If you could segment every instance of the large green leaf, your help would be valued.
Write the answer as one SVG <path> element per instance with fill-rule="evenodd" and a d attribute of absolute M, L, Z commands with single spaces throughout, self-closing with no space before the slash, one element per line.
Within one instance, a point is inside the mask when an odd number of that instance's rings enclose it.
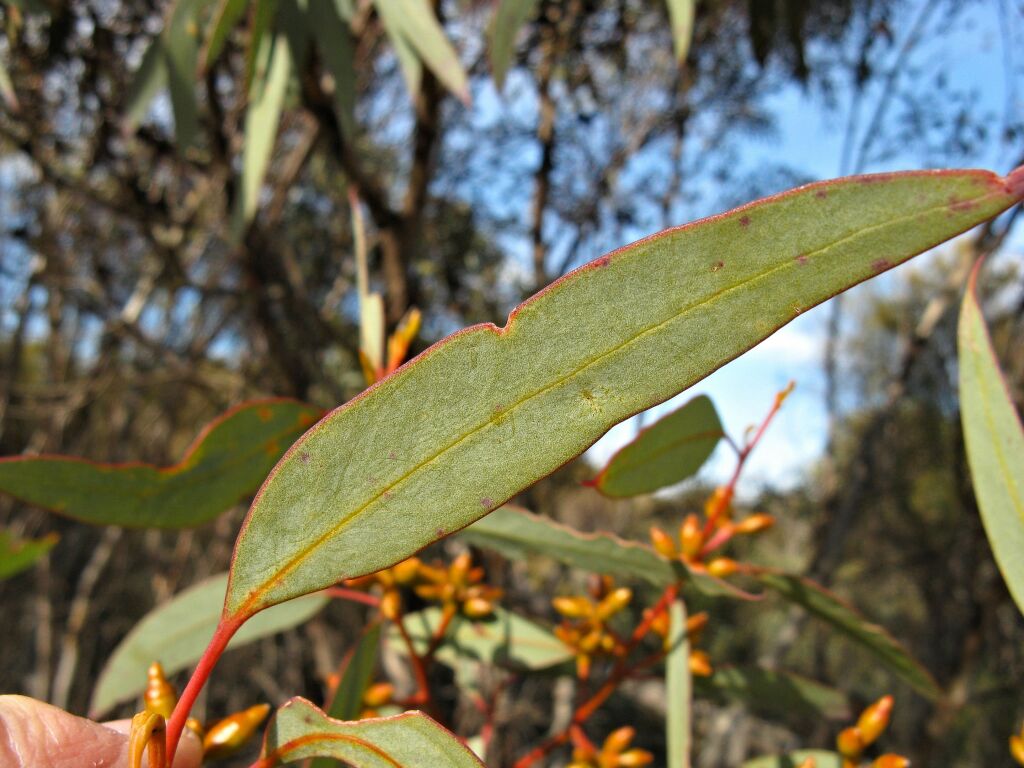
<path fill-rule="evenodd" d="M 688 571 L 681 562 L 668 560 L 647 546 L 606 533 L 583 533 L 549 519 L 512 506 L 504 506 L 461 532 L 460 536 L 469 543 L 494 550 L 508 558 L 523 558 L 530 555 L 543 555 L 569 566 L 593 572 L 627 578 L 642 579 L 659 588 L 685 580 L 704 594 L 738 597 L 749 597 L 728 583 L 704 573 Z"/>
<path fill-rule="evenodd" d="M 492 616 L 482 620 L 470 620 L 460 617 L 454 619 L 446 632 L 444 644 L 438 649 L 436 656 L 442 662 L 454 667 L 460 661 L 474 661 L 521 670 L 541 670 L 563 663 L 573 658 L 573 651 L 549 631 L 529 619 L 497 606 Z M 405 625 L 419 652 L 425 652 L 441 617 L 441 609 L 432 607 L 405 616 Z M 397 648 L 402 648 L 397 630 L 391 629 L 391 640 Z"/>
<path fill-rule="evenodd" d="M 665 661 L 666 671 L 666 734 L 668 765 L 689 768 L 691 745 L 691 719 L 693 695 L 693 681 L 689 665 L 690 645 L 686 630 L 686 610 L 682 600 L 676 599 L 669 605 L 669 632 L 668 636 L 669 650 Z"/>
<path fill-rule="evenodd" d="M 274 469 L 253 505 L 237 540 L 226 606 L 226 628 L 277 602 L 391 565 L 436 540 L 470 524 L 586 449 L 613 425 L 680 392 L 833 294 L 878 274 L 1006 209 L 1024 194 L 1024 168 L 1007 180 L 983 171 L 924 172 L 856 177 L 803 187 L 691 225 L 671 229 L 611 253 L 565 276 L 514 310 L 504 328 L 481 324 L 448 337 L 322 420 Z"/>
<path fill-rule="evenodd" d="M 599 492 L 612 497 L 628 497 L 649 493 L 682 481 L 697 472 L 713 452 L 723 434 L 723 429 L 714 405 L 708 397 L 700 395 L 640 432 L 635 439 L 619 450 L 591 483 Z"/>
<path fill-rule="evenodd" d="M 793 575 L 767 571 L 758 575 L 758 579 L 764 586 L 773 590 L 789 601 L 799 605 L 818 618 L 826 622 L 866 650 L 891 671 L 928 698 L 936 698 L 941 692 L 932 675 L 898 642 L 883 627 L 870 622 L 837 596 L 809 579 Z"/>
<path fill-rule="evenodd" d="M 0 458 L 0 490 L 27 502 L 87 523 L 142 527 L 178 528 L 204 524 L 254 492 L 283 453 L 322 413 L 316 409 L 295 400 L 277 399 L 247 402 L 227 412 L 203 429 L 179 463 L 165 468 L 141 463 L 102 464 L 71 457 L 44 455 Z"/>
<path fill-rule="evenodd" d="M 499 0 L 488 28 L 487 33 L 489 44 L 489 56 L 493 75 L 497 89 L 501 91 L 515 52 L 516 36 L 520 29 L 536 12 L 538 0 Z"/>
<path fill-rule="evenodd" d="M 841 756 L 834 752 L 822 750 L 800 750 L 787 755 L 759 757 L 744 763 L 742 768 L 798 768 L 809 758 L 814 758 L 814 768 L 842 768 L 843 764 Z"/>
<path fill-rule="evenodd" d="M 430 0 L 374 0 L 374 4 L 386 30 L 393 43 L 411 92 L 415 95 L 419 79 L 410 71 L 408 61 L 409 49 L 414 50 L 420 59 L 447 88 L 464 102 L 469 102 L 469 93 L 467 76 L 456 52 L 447 38 L 436 17 Z"/>
<path fill-rule="evenodd" d="M 222 573 L 204 580 L 190 587 L 144 616 L 114 650 L 100 674 L 90 702 L 90 715 L 97 718 L 118 703 L 140 694 L 145 689 L 149 664 L 159 660 L 168 676 L 188 667 L 198 660 L 220 619 L 228 574 Z M 293 627 L 306 621 L 324 607 L 329 598 L 319 595 L 310 595 L 273 608 L 247 623 L 231 640 L 229 650 Z"/>
<path fill-rule="evenodd" d="M 483 764 L 448 731 L 422 712 L 409 712 L 391 717 L 370 719 L 356 722 L 341 722 L 330 718 L 308 701 L 295 697 L 277 711 L 267 728 L 261 759 L 252 768 L 266 768 L 311 757 L 333 757 L 355 768 L 480 768 Z"/>
<path fill-rule="evenodd" d="M 30 567 L 41 557 L 48 553 L 58 541 L 58 536 L 52 533 L 40 539 L 21 540 L 14 537 L 6 530 L 0 529 L 0 579 L 6 579 Z"/>
<path fill-rule="evenodd" d="M 960 314 L 958 337 L 961 418 L 972 480 L 984 526 L 998 565 L 1019 609 L 1024 613 L 1024 434 L 1019 415 L 1006 387 L 977 299 L 976 284 L 980 261 L 971 274 Z"/>
<path fill-rule="evenodd" d="M 788 672 L 767 670 L 759 667 L 718 667 L 710 678 L 695 678 L 695 690 L 700 695 L 717 700 L 741 702 L 758 714 L 777 717 L 803 716 L 838 720 L 850 717 L 850 706 L 846 695 L 840 691 L 813 680 Z"/>

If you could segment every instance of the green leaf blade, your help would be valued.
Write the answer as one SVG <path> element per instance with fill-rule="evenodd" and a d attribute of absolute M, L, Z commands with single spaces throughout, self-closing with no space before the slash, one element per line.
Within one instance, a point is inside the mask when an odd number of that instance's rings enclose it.
<path fill-rule="evenodd" d="M 99 677 L 90 702 L 90 715 L 95 718 L 110 710 L 116 704 L 142 693 L 146 685 L 146 672 L 152 661 L 160 661 L 167 676 L 194 664 L 201 656 L 220 619 L 227 582 L 227 573 L 222 573 L 208 578 L 186 589 L 164 604 L 156 607 L 140 620 L 112 653 Z M 230 641 L 228 651 L 256 640 L 285 630 L 302 623 L 320 611 L 329 599 L 320 595 L 310 595 L 276 607 L 247 622 Z"/>
<path fill-rule="evenodd" d="M 538 0 L 499 0 L 493 16 L 487 30 L 491 68 L 496 87 L 499 92 L 503 89 L 505 79 L 514 57 L 516 37 L 519 30 L 536 12 Z"/>
<path fill-rule="evenodd" d="M 794 716 L 824 718 L 834 720 L 848 719 L 851 714 L 850 704 L 844 693 L 821 683 L 789 672 L 771 670 L 754 666 L 716 668 L 711 678 L 695 678 L 694 683 L 697 694 L 721 701 L 741 702 L 760 715 L 788 718 Z"/>
<path fill-rule="evenodd" d="M 976 283 L 980 260 L 972 272 L 963 301 L 958 328 L 958 344 L 961 417 L 972 481 L 985 530 L 1001 573 L 1020 611 L 1024 614 L 1024 429 L 1003 377 L 977 298 Z"/>
<path fill-rule="evenodd" d="M 226 613 L 239 620 L 273 604 L 349 577 L 380 570 L 483 516 L 588 448 L 615 423 L 677 394 L 771 334 L 809 308 L 1003 211 L 1024 193 L 993 174 L 977 171 L 948 171 L 857 177 L 804 187 L 725 214 L 658 234 L 601 258 L 559 280 L 514 310 L 505 327 L 478 325 L 449 337 L 321 421 L 277 466 L 254 503 L 237 541 Z"/>
<path fill-rule="evenodd" d="M 12 536 L 8 531 L 0 529 L 0 580 L 9 578 L 29 568 L 39 559 L 47 554 L 58 541 L 58 536 L 52 533 L 39 539 L 20 540 Z"/>
<path fill-rule="evenodd" d="M 787 755 L 759 757 L 748 761 L 743 764 L 742 768 L 798 768 L 809 758 L 814 758 L 814 768 L 842 768 L 843 762 L 840 755 L 831 751 L 819 750 L 800 750 Z"/>
<path fill-rule="evenodd" d="M 247 402 L 235 407 L 204 428 L 180 462 L 167 468 L 138 463 L 102 464 L 65 456 L 21 456 L 0 458 L 0 491 L 32 504 L 90 524 L 170 528 L 190 527 L 208 522 L 256 490 L 280 456 L 321 414 L 317 409 L 295 400 L 275 399 Z"/>
<path fill-rule="evenodd" d="M 341 722 L 330 718 L 308 701 L 297 697 L 292 699 L 277 711 L 267 729 L 260 768 L 266 768 L 311 757 L 329 757 L 341 760 L 354 768 L 437 768 L 441 766 L 453 768 L 482 768 L 482 763 L 448 731 L 421 712 L 409 712 L 391 717 L 370 719 L 356 722 Z"/>
<path fill-rule="evenodd" d="M 689 51 L 692 40 L 694 23 L 696 0 L 667 0 L 676 60 L 680 63 L 684 62 Z"/>
<path fill-rule="evenodd" d="M 691 745 L 691 720 L 693 693 L 693 680 L 689 665 L 690 645 L 686 630 L 686 610 L 682 600 L 674 599 L 669 606 L 669 632 L 668 636 L 669 650 L 665 661 L 666 671 L 666 735 L 668 765 L 689 768 Z"/>
<path fill-rule="evenodd" d="M 592 482 L 593 486 L 603 494 L 612 497 L 629 497 L 653 492 L 680 482 L 695 474 L 711 455 L 724 433 L 717 411 L 709 398 L 702 395 L 693 399 L 640 432 L 636 438 L 617 452 Z"/>

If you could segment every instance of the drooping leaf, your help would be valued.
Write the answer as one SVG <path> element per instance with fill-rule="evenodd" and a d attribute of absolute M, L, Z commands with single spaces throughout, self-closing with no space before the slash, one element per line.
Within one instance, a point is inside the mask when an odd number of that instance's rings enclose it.
<path fill-rule="evenodd" d="M 422 547 L 475 521 L 589 447 L 612 425 L 691 386 L 815 304 L 999 213 L 1024 195 L 1024 169 L 1005 179 L 980 171 L 924 172 L 858 177 L 811 185 L 642 240 L 574 271 L 517 308 L 503 329 L 483 324 L 448 337 L 322 420 L 277 466 L 260 490 L 237 540 L 225 616 L 228 627 L 272 604 L 396 563 Z"/>
<path fill-rule="evenodd" d="M 649 493 L 682 481 L 696 473 L 713 452 L 724 432 L 715 407 L 708 397 L 701 395 L 641 431 L 636 438 L 619 450 L 591 483 L 599 492 L 612 497 L 627 497 Z"/>
<path fill-rule="evenodd" d="M 249 5 L 249 0 L 218 0 L 212 22 L 209 26 L 211 31 L 206 41 L 201 54 L 200 69 L 205 72 L 214 64 L 219 57 L 232 30 L 237 26 Z"/>
<path fill-rule="evenodd" d="M 168 675 L 190 666 L 199 659 L 220 618 L 228 575 L 223 573 L 208 578 L 186 589 L 142 618 L 114 650 L 100 674 L 90 702 L 90 715 L 95 718 L 101 716 L 116 704 L 142 693 L 146 686 L 148 666 L 154 661 L 159 661 Z M 231 640 L 229 650 L 301 624 L 321 610 L 329 599 L 320 595 L 309 595 L 268 610 L 245 625 Z"/>
<path fill-rule="evenodd" d="M 681 581 L 686 581 L 703 593 L 714 596 L 748 597 L 728 583 L 706 574 L 687 570 L 681 562 L 670 562 L 648 546 L 606 533 L 583 533 L 549 519 L 512 506 L 504 506 L 461 532 L 460 536 L 469 543 L 494 550 L 508 558 L 521 558 L 531 555 L 547 556 L 561 563 L 584 570 L 626 578 L 642 579 L 659 588 Z"/>
<path fill-rule="evenodd" d="M 141 463 L 103 464 L 72 457 L 45 455 L 0 458 L 0 491 L 32 504 L 87 523 L 133 527 L 182 528 L 206 523 L 254 492 L 286 449 L 322 414 L 317 408 L 290 399 L 274 399 L 244 403 L 230 410 L 204 428 L 177 464 L 164 468 Z"/>
<path fill-rule="evenodd" d="M 691 733 L 691 720 L 693 693 L 693 682 L 689 664 L 690 646 L 686 630 L 686 610 L 682 600 L 674 599 L 669 606 L 669 632 L 668 636 L 669 650 L 665 660 L 666 672 L 666 734 L 668 765 L 690 767 Z"/>
<path fill-rule="evenodd" d="M 363 696 L 372 680 L 376 665 L 380 640 L 381 628 L 379 623 L 375 623 L 369 629 L 362 633 L 355 647 L 351 650 L 344 663 L 344 668 L 330 704 L 325 713 L 334 720 L 349 721 L 357 719 L 363 708 Z M 328 758 L 317 758 L 311 762 L 309 768 L 336 768 L 337 762 Z"/>
<path fill-rule="evenodd" d="M 800 750 L 787 755 L 759 757 L 744 763 L 742 768 L 800 768 L 808 758 L 814 758 L 814 768 L 842 768 L 843 764 L 841 756 L 834 752 L 822 750 Z"/>
<path fill-rule="evenodd" d="M 438 649 L 436 656 L 440 661 L 454 667 L 459 661 L 467 660 L 521 670 L 540 670 L 559 665 L 573 658 L 573 651 L 548 630 L 529 619 L 497 606 L 492 616 L 482 620 L 471 620 L 459 617 L 453 620 L 446 633 L 444 644 Z M 406 628 L 420 652 L 425 652 L 441 619 L 441 608 L 431 607 L 408 615 L 405 619 Z M 397 630 L 392 630 L 395 648 L 402 649 Z"/>
<path fill-rule="evenodd" d="M 54 532 L 39 539 L 20 540 L 12 536 L 9 531 L 0 529 L 0 579 L 6 579 L 30 567 L 40 558 L 49 552 L 58 541 L 58 536 Z"/>
<path fill-rule="evenodd" d="M 135 74 L 129 87 L 125 103 L 125 114 L 126 130 L 133 131 L 144 119 L 155 96 L 168 84 L 168 70 L 162 35 L 151 41 L 144 54 L 139 68 Z"/>
<path fill-rule="evenodd" d="M 418 87 L 418 80 L 407 68 L 408 51 L 401 48 L 398 39 L 408 48 L 414 50 L 418 57 L 449 90 L 464 102 L 469 102 L 468 80 L 464 69 L 435 14 L 430 0 L 374 0 L 374 5 L 389 36 L 396 48 L 396 54 L 403 69 L 411 93 L 415 94 Z M 412 83 L 413 79 L 417 80 L 415 89 Z"/>
<path fill-rule="evenodd" d="M 676 59 L 680 63 L 684 62 L 689 51 L 692 40 L 693 32 L 696 0 L 667 0 Z"/>
<path fill-rule="evenodd" d="M 195 91 L 198 54 L 198 10 L 207 0 L 178 0 L 162 36 L 162 46 L 175 124 L 175 140 L 177 151 L 183 151 L 193 145 L 199 132 L 198 107 Z"/>
<path fill-rule="evenodd" d="M 335 0 L 309 0 L 308 12 L 319 55 L 327 72 L 332 76 L 334 83 L 334 100 L 335 110 L 343 135 L 350 140 L 355 134 L 355 112 L 356 88 L 354 62 L 354 46 L 350 29 Z"/>
<path fill-rule="evenodd" d="M 280 34 L 275 37 L 264 36 L 263 45 L 250 90 L 250 100 L 245 121 L 245 139 L 241 179 L 241 190 L 235 212 L 232 233 L 236 239 L 240 238 L 245 228 L 252 220 L 259 206 L 264 177 L 270 164 L 291 70 L 291 58 L 287 36 Z"/>
<path fill-rule="evenodd" d="M 839 720 L 850 717 L 850 704 L 844 693 L 821 683 L 790 672 L 774 671 L 758 667 L 722 667 L 716 669 L 710 678 L 699 677 L 694 679 L 696 694 L 721 701 L 741 702 L 754 712 L 762 715 L 778 717 L 813 717 Z"/>
<path fill-rule="evenodd" d="M 837 596 L 809 579 L 793 575 L 767 571 L 758 575 L 758 580 L 766 587 L 773 590 L 786 599 L 801 606 L 813 615 L 829 624 L 845 636 L 869 652 L 888 669 L 909 684 L 922 695 L 934 699 L 941 693 L 933 676 L 898 642 L 882 627 L 870 622 Z"/>
<path fill-rule="evenodd" d="M 252 768 L 266 768 L 311 757 L 333 757 L 354 768 L 480 768 L 483 764 L 448 731 L 422 712 L 409 712 L 391 717 L 370 719 L 354 722 L 343 722 L 331 719 L 307 700 L 295 697 L 277 711 L 267 728 L 261 759 Z"/>
<path fill-rule="evenodd" d="M 536 12 L 538 0 L 499 0 L 487 32 L 489 47 L 489 54 L 493 77 L 498 91 L 503 89 L 505 78 L 510 67 L 515 51 L 516 36 L 520 29 Z"/>
<path fill-rule="evenodd" d="M 1024 430 L 1000 369 L 977 298 L 976 285 L 980 260 L 972 272 L 963 301 L 958 330 L 959 375 L 962 424 L 973 485 L 986 533 L 1000 570 L 1019 609 L 1024 613 Z"/>

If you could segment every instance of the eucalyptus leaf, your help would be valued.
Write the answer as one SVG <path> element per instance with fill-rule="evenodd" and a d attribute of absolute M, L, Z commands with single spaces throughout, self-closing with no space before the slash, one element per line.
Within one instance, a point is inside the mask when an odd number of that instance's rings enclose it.
<path fill-rule="evenodd" d="M 503 89 L 505 78 L 512 62 L 515 52 L 516 35 L 524 24 L 537 12 L 538 0 L 499 0 L 487 30 L 490 63 L 496 87 L 499 91 Z"/>
<path fill-rule="evenodd" d="M 11 535 L 9 531 L 0 529 L 0 580 L 11 577 L 29 568 L 39 559 L 47 554 L 58 541 L 58 536 L 52 533 L 38 539 L 18 539 Z"/>

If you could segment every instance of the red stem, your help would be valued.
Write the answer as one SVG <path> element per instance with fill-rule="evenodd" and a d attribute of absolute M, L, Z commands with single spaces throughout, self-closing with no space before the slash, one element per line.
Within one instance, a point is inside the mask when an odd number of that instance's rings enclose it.
<path fill-rule="evenodd" d="M 398 616 L 394 621 L 407 647 L 418 689 L 417 694 L 414 698 L 420 701 L 422 706 L 429 714 L 433 714 L 433 705 L 424 658 L 417 653 L 415 645 L 404 624 L 403 616 Z"/>
<path fill-rule="evenodd" d="M 380 599 L 376 596 L 372 595 L 345 587 L 338 586 L 334 586 L 323 591 L 328 597 L 347 600 L 353 602 L 361 603 L 373 607 L 379 607 L 380 603 Z"/>
<path fill-rule="evenodd" d="M 182 693 L 167 724 L 167 764 L 172 766 L 177 746 L 194 703 L 231 638 L 244 622 L 246 617 L 222 617 L 207 647 L 199 661 L 186 687 Z"/>

